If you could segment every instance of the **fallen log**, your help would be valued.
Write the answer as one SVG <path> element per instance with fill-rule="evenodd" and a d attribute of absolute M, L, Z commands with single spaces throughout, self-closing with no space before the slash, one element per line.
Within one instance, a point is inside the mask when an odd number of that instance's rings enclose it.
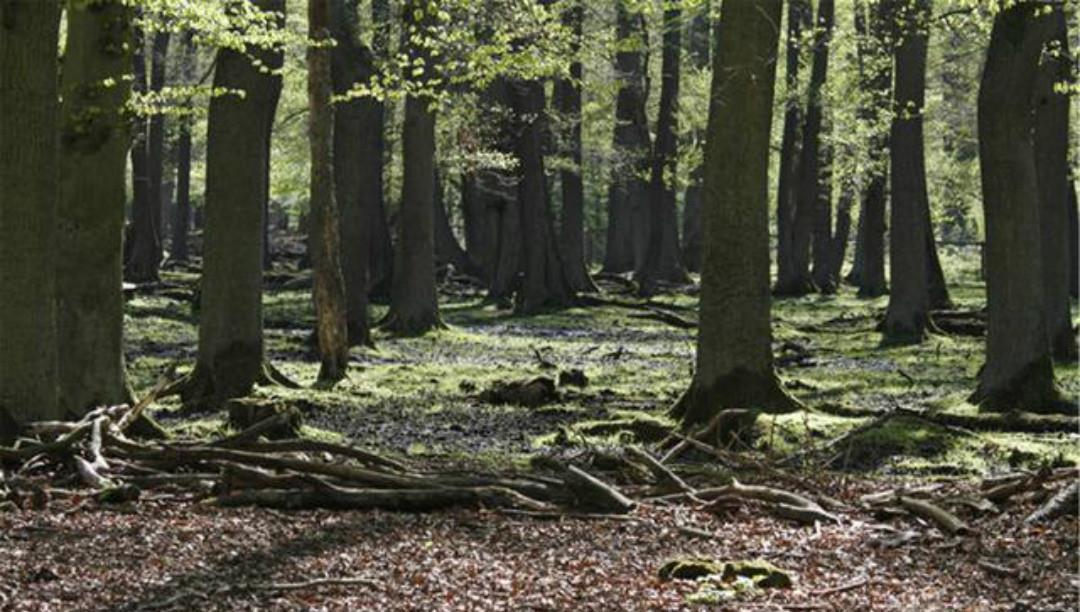
<path fill-rule="evenodd" d="M 322 441 L 305 439 L 287 439 L 285 440 L 242 442 L 217 445 L 256 453 L 321 452 L 353 459 L 365 464 L 387 468 L 402 472 L 408 471 L 406 467 L 402 464 L 389 458 L 354 447 L 336 444 Z"/>

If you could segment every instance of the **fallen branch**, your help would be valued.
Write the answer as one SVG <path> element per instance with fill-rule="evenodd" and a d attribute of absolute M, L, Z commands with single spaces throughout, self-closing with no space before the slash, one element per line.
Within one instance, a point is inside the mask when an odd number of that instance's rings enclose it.
<path fill-rule="evenodd" d="M 1045 503 L 1025 518 L 1024 522 L 1028 524 L 1049 521 L 1068 513 L 1076 514 L 1078 510 L 1077 506 L 1080 501 L 1080 480 L 1074 480 L 1060 490 Z"/>
<path fill-rule="evenodd" d="M 364 577 L 354 577 L 350 578 L 334 578 L 316 579 L 294 583 L 276 583 L 248 584 L 243 586 L 243 590 L 260 590 L 285 592 L 327 587 L 356 586 L 376 586 L 380 583 L 375 579 Z"/>
<path fill-rule="evenodd" d="M 666 485 L 677 491 L 689 493 L 694 490 L 690 486 L 671 470 L 653 457 L 647 452 L 635 446 L 631 446 L 627 448 L 627 453 L 644 465 L 645 465 L 661 484 Z"/>
<path fill-rule="evenodd" d="M 902 507 L 918 517 L 933 523 L 950 535 L 967 535 L 973 533 L 972 529 L 960 519 L 951 513 L 929 502 L 907 496 L 900 496 L 896 499 Z"/>

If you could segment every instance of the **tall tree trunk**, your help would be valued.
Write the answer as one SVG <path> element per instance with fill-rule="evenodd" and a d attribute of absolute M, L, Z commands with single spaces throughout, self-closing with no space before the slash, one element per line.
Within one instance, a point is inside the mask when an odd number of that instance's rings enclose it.
<path fill-rule="evenodd" d="M 701 268 L 702 232 L 701 227 L 701 202 L 704 177 L 704 167 L 703 162 L 692 170 L 689 185 L 686 190 L 684 198 L 682 245 L 682 260 L 687 269 L 692 272 L 699 272 Z M 692 66 L 699 71 L 709 70 L 710 65 L 710 43 L 713 27 L 710 13 L 712 0 L 706 0 L 699 8 L 690 24 L 688 50 Z M 691 135 L 695 143 L 702 141 L 705 135 L 696 131 Z"/>
<path fill-rule="evenodd" d="M 373 198 L 368 209 L 370 234 L 369 286 L 372 297 L 389 297 L 392 282 L 395 253 L 385 204 L 384 171 L 386 163 L 386 104 L 382 101 L 373 99 L 368 102 L 371 113 L 365 140 L 365 150 L 371 157 L 367 164 L 377 165 L 377 172 L 373 171 L 370 184 L 366 189 Z M 390 47 L 392 22 L 390 0 L 372 0 L 371 5 L 373 27 L 372 46 L 376 72 L 382 70 L 391 53 Z"/>
<path fill-rule="evenodd" d="M 435 118 L 431 97 L 422 93 L 409 93 L 406 99 L 403 129 L 403 188 L 390 308 L 383 325 L 392 332 L 404 335 L 420 335 L 441 325 L 437 300 L 434 253 L 434 224 Z M 434 0 L 406 0 L 404 8 L 404 22 L 406 30 L 403 36 L 411 65 L 423 64 L 424 70 L 418 81 L 419 85 L 432 86 L 433 58 L 423 45 L 417 43 L 430 37 L 438 6 Z M 406 79 L 416 79 L 411 68 L 406 68 Z"/>
<path fill-rule="evenodd" d="M 664 11 L 663 21 L 662 84 L 649 188 L 648 217 L 644 259 L 636 265 L 635 278 L 643 294 L 653 293 L 658 282 L 687 283 L 689 278 L 680 260 L 675 184 L 677 168 L 677 123 L 678 103 L 681 75 L 682 33 L 682 10 L 673 4 Z"/>
<path fill-rule="evenodd" d="M 797 219 L 798 180 L 802 155 L 803 109 L 799 98 L 800 88 L 799 77 L 803 31 L 811 26 L 812 10 L 809 0 L 790 0 L 787 5 L 786 65 L 785 70 L 785 112 L 781 146 L 777 198 L 777 280 L 774 290 L 777 295 L 798 295 L 806 292 L 806 277 L 798 272 L 796 249 L 808 248 L 809 242 L 804 239 L 808 230 L 805 217 Z M 797 227 L 801 234 L 797 241 L 796 236 Z"/>
<path fill-rule="evenodd" d="M 1039 184 L 1041 237 L 1044 283 L 1044 306 L 1049 339 L 1055 358 L 1064 361 L 1075 359 L 1077 352 L 1076 341 L 1073 333 L 1069 291 L 1071 266 L 1065 263 L 1069 256 L 1069 193 L 1068 162 L 1070 103 L 1069 96 L 1055 89 L 1058 84 L 1070 82 L 1071 76 L 1067 24 L 1064 8 L 1059 6 L 1047 18 L 1053 21 L 1054 33 L 1040 64 L 1035 104 L 1037 114 L 1035 139 L 1037 171 Z"/>
<path fill-rule="evenodd" d="M 126 280 L 137 283 L 157 281 L 159 262 L 155 260 L 158 247 L 154 244 L 158 237 L 154 228 L 152 185 L 150 166 L 150 118 L 141 116 L 134 119 L 135 131 L 131 147 L 132 189 L 133 196 L 131 222 L 125 247 L 124 276 Z M 138 95 L 147 93 L 149 89 L 146 61 L 144 34 L 140 28 L 135 31 L 133 46 L 133 91 Z"/>
<path fill-rule="evenodd" d="M 1079 209 L 1075 178 L 1071 178 L 1068 193 L 1069 201 L 1068 212 L 1069 246 L 1070 294 L 1074 300 L 1080 296 L 1080 219 L 1078 219 L 1078 207 Z"/>
<path fill-rule="evenodd" d="M 614 160 L 609 191 L 607 243 L 603 270 L 608 273 L 620 273 L 630 271 L 644 254 L 639 244 L 643 227 L 641 215 L 647 205 L 648 185 L 644 177 L 648 173 L 650 143 L 646 115 L 646 86 L 647 36 L 643 14 L 632 11 L 627 0 L 616 0 L 618 50 L 615 61 L 615 70 L 619 85 L 616 103 L 616 123 L 614 135 Z"/>
<path fill-rule="evenodd" d="M 1053 409 L 1058 400 L 1053 369 L 1044 302 L 1043 254 L 1040 245 L 1040 189 L 1036 156 L 1034 92 L 1039 80 L 1039 64 L 1043 48 L 1054 32 L 1052 18 L 1038 16 L 1039 8 L 1033 3 L 1019 3 L 996 14 L 979 91 L 978 112 L 979 149 L 985 214 L 988 322 L 986 362 L 972 400 L 988 411 Z"/>
<path fill-rule="evenodd" d="M 787 412 L 799 405 L 782 390 L 773 368 L 769 284 L 768 177 L 770 136 L 781 4 L 780 0 L 724 0 L 721 15 L 721 37 L 714 68 L 706 157 L 706 179 L 703 206 L 705 244 L 696 368 L 691 386 L 671 411 L 687 427 L 710 421 L 725 406 Z M 740 164 L 724 163 L 739 158 Z"/>
<path fill-rule="evenodd" d="M 851 209 L 857 196 L 857 182 L 855 176 L 845 176 L 842 180 L 841 192 L 838 205 L 835 231 L 832 237 L 832 243 L 830 251 L 830 268 L 828 274 L 833 283 L 833 291 L 842 277 L 842 269 L 846 256 L 851 230 Z"/>
<path fill-rule="evenodd" d="M 91 8 L 77 3 L 68 8 L 62 84 L 59 222 L 56 248 L 57 338 L 61 403 L 68 413 L 81 415 L 87 409 L 103 405 L 115 405 L 129 400 L 124 364 L 123 337 L 122 251 L 127 152 L 130 141 L 124 112 L 131 88 L 124 82 L 131 65 L 130 44 L 132 13 L 120 0 L 111 0 Z"/>
<path fill-rule="evenodd" d="M 436 169 L 433 176 L 435 205 L 434 210 L 434 237 L 436 266 L 440 267 L 450 265 L 457 273 L 470 275 L 474 272 L 467 254 L 460 244 L 451 224 L 449 213 L 446 202 L 445 189 L 441 173 Z"/>
<path fill-rule="evenodd" d="M 538 80 L 513 83 L 512 88 L 515 114 L 518 120 L 518 140 L 517 151 L 520 179 L 518 187 L 518 201 L 520 206 L 521 236 L 528 236 L 523 242 L 523 276 L 520 288 L 516 295 L 516 309 L 522 313 L 533 313 L 544 309 L 565 307 L 573 304 L 574 294 L 565 275 L 565 270 L 559 255 L 550 207 L 550 199 L 544 166 L 543 151 L 546 128 L 545 100 L 543 83 Z"/>
<path fill-rule="evenodd" d="M 926 241 L 926 248 L 927 278 L 930 308 L 935 310 L 952 308 L 953 304 L 949 295 L 944 274 L 936 244 L 936 239 L 928 202 L 924 215 L 924 221 Z M 925 157 L 925 150 L 922 155 Z"/>
<path fill-rule="evenodd" d="M 813 260 L 812 275 L 814 285 L 823 294 L 835 293 L 837 285 L 837 279 L 833 273 L 835 249 L 835 239 L 833 235 L 833 208 L 832 204 L 833 180 L 833 166 L 835 158 L 835 150 L 832 141 L 833 124 L 831 108 L 824 108 L 823 113 L 823 126 L 822 133 L 829 136 L 822 138 L 820 152 L 819 186 L 814 213 L 812 249 Z"/>
<path fill-rule="evenodd" d="M 877 128 L 871 135 L 868 149 L 869 165 L 865 192 L 862 196 L 858 243 L 856 257 L 858 296 L 865 298 L 877 297 L 886 294 L 885 259 L 886 202 L 889 165 L 890 133 Z M 856 24 L 859 31 L 860 85 L 866 100 L 859 110 L 859 117 L 868 125 L 879 125 L 890 102 L 893 69 L 892 54 L 888 52 L 891 27 L 891 0 L 873 0 L 857 4 Z"/>
<path fill-rule="evenodd" d="M 58 111 L 57 56 L 60 8 L 57 0 L 40 0 L 29 3 L 0 3 L 0 284 L 5 292 L 0 303 L 0 440 L 10 441 L 26 421 L 63 418 L 57 395 L 58 382 L 55 272 L 56 243 L 59 115 Z"/>
<path fill-rule="evenodd" d="M 520 204 L 517 197 L 518 179 L 512 172 L 493 169 L 485 169 L 478 172 L 475 197 L 477 201 L 475 205 L 484 220 L 485 250 L 482 257 L 489 279 L 488 298 L 498 303 L 507 304 L 519 288 L 523 257 L 523 243 L 520 232 L 521 228 Z M 509 119 L 513 113 L 513 101 L 509 83 L 506 78 L 498 77 L 483 92 L 483 103 L 487 112 L 498 118 L 495 136 L 495 149 L 506 155 L 513 155 L 517 143 L 514 127 Z"/>
<path fill-rule="evenodd" d="M 334 124 L 332 52 L 327 43 L 332 40 L 330 0 L 308 0 L 309 47 L 307 53 L 308 74 L 310 167 L 310 203 L 312 230 L 313 294 L 316 318 L 316 330 L 320 359 L 319 384 L 333 384 L 347 376 L 349 343 L 344 276 L 342 272 L 338 206 L 335 197 L 334 156 Z"/>
<path fill-rule="evenodd" d="M 272 128 L 282 79 L 279 75 L 262 71 L 261 66 L 275 71 L 282 65 L 283 53 L 280 48 L 248 49 L 252 56 L 227 49 L 219 50 L 215 64 L 214 87 L 245 92 L 243 97 L 232 95 L 217 96 L 211 99 L 208 119 L 206 165 L 205 223 L 198 354 L 195 368 L 181 392 L 184 403 L 197 408 L 217 406 L 226 399 L 248 395 L 254 384 L 270 379 L 264 361 L 262 298 L 263 262 L 263 218 L 267 196 L 268 149 L 264 145 Z M 277 13 L 277 24 L 283 24 L 285 0 L 248 0 L 256 10 Z"/>
<path fill-rule="evenodd" d="M 589 273 L 585 252 L 584 184 L 582 177 L 582 90 L 583 64 L 580 56 L 583 31 L 584 7 L 581 0 L 575 0 L 574 4 L 564 11 L 563 22 L 572 32 L 574 38 L 573 47 L 574 57 L 571 63 L 568 77 L 556 81 L 554 90 L 555 106 L 566 126 L 563 136 L 566 152 L 572 167 L 561 170 L 562 208 L 560 228 L 560 244 L 566 268 L 565 274 L 572 290 L 576 292 L 587 292 L 598 291 Z"/>
<path fill-rule="evenodd" d="M 372 136 L 382 131 L 381 112 L 376 108 L 377 102 L 370 98 L 355 98 L 335 105 L 333 132 L 333 168 L 335 200 L 340 213 L 341 265 L 346 291 L 348 340 L 351 345 L 366 345 L 371 343 L 368 314 L 369 262 L 372 252 L 372 219 L 378 213 L 374 210 L 382 197 L 382 151 L 375 146 L 377 139 Z M 332 33 L 336 42 L 332 58 L 332 72 L 335 95 L 344 95 L 359 84 L 367 84 L 375 73 L 371 51 L 359 43 L 358 0 L 332 0 Z"/>
<path fill-rule="evenodd" d="M 177 152 L 176 213 L 172 229 L 171 254 L 172 259 L 179 262 L 186 262 L 189 257 L 188 239 L 190 228 L 191 210 L 190 187 L 191 183 L 192 127 L 192 117 L 186 114 L 180 118 L 178 131 Z M 182 78 L 185 85 L 194 85 L 194 74 L 196 58 L 192 32 L 184 34 L 183 42 L 182 69 L 183 73 Z M 193 111 L 190 99 L 185 104 L 185 110 L 189 112 Z"/>
<path fill-rule="evenodd" d="M 150 117 L 147 147 L 147 153 L 151 217 L 153 228 L 153 254 L 154 276 L 156 277 L 163 258 L 163 229 L 164 206 L 163 189 L 165 161 L 165 113 L 158 112 Z M 171 35 L 166 31 L 155 32 L 151 47 L 150 76 L 150 93 L 160 93 L 166 85 L 168 51 Z"/>
<path fill-rule="evenodd" d="M 897 13 L 898 43 L 895 54 L 895 87 L 894 98 L 896 113 L 892 128 L 891 145 L 892 204 L 891 212 L 890 259 L 891 293 L 883 329 L 887 343 L 910 343 L 923 341 L 930 322 L 929 267 L 927 243 L 928 205 L 923 137 L 923 114 L 925 99 L 926 67 L 929 33 L 928 26 L 931 9 L 930 0 L 915 0 L 912 4 L 899 8 Z"/>

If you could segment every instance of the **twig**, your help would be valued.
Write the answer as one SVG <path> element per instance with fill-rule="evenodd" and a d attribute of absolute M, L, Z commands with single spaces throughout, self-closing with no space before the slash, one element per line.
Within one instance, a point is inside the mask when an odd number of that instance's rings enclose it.
<path fill-rule="evenodd" d="M 854 590 L 868 584 L 869 580 L 866 576 L 845 584 L 830 588 L 811 591 L 811 594 L 817 596 L 825 596 Z"/>
<path fill-rule="evenodd" d="M 333 578 L 315 579 L 293 583 L 260 583 L 244 585 L 244 590 L 292 591 L 311 589 L 325 587 L 348 586 L 365 586 L 374 587 L 379 585 L 379 580 L 367 577 L 351 577 L 347 578 Z"/>

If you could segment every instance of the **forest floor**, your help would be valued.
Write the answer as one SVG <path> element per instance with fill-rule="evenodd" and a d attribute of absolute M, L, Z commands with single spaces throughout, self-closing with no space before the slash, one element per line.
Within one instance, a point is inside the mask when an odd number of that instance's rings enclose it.
<path fill-rule="evenodd" d="M 1080 524 L 1071 516 L 1040 526 L 1022 522 L 1040 500 L 1033 495 L 990 509 L 955 505 L 975 533 L 953 537 L 910 517 L 848 516 L 840 524 L 801 526 L 746 508 L 719 514 L 691 505 L 643 504 L 629 516 L 586 520 L 544 520 L 490 511 L 460 511 L 415 515 L 374 512 L 288 512 L 229 509 L 147 495 L 138 502 L 116 506 L 55 502 L 45 511 L 0 511 L 0 610 L 375 609 L 680 609 L 711 598 L 706 584 L 689 580 L 662 581 L 657 571 L 669 558 L 691 556 L 723 560 L 767 559 L 795 577 L 791 589 L 751 589 L 720 605 L 729 609 L 931 609 L 1074 610 L 1077 604 Z M 302 409 L 305 436 L 355 444 L 424 465 L 486 471 L 522 471 L 535 454 L 569 457 L 626 444 L 653 445 L 673 426 L 665 411 L 690 381 L 695 332 L 652 317 L 695 319 L 696 299 L 691 292 L 659 296 L 651 310 L 603 304 L 526 318 L 484 302 L 476 289 L 448 282 L 441 307 L 448 329 L 410 340 L 375 334 L 376 348 L 354 349 L 352 376 L 333 390 L 262 388 L 258 394 Z M 774 302 L 775 353 L 781 378 L 810 411 L 759 419 L 748 455 L 771 466 L 798 456 L 791 470 L 843 504 L 856 504 L 861 495 L 897 487 L 930 487 L 953 500 L 977 499 L 980 480 L 1018 471 L 1076 466 L 1080 460 L 1080 436 L 1073 433 L 1018 433 L 953 427 L 918 415 L 976 415 L 964 398 L 973 390 L 984 347 L 976 313 L 986 300 L 973 253 L 944 249 L 955 309 L 951 334 L 937 334 L 920 346 L 882 348 L 875 326 L 887 299 L 858 300 L 851 291 Z M 198 333 L 191 302 L 197 274 L 171 269 L 160 286 L 138 289 L 128 303 L 128 364 L 136 389 L 146 392 L 164 376 L 184 372 L 193 362 Z M 318 367 L 309 341 L 313 322 L 309 290 L 294 287 L 296 274 L 283 268 L 268 275 L 265 321 L 269 357 L 289 378 L 310 386 Z M 485 392 L 503 383 L 577 371 L 587 378 L 586 385 L 562 385 L 535 406 L 493 405 Z M 225 413 L 188 415 L 167 399 L 153 413 L 176 436 L 206 437 L 226 431 Z M 678 460 L 696 481 L 731 481 L 709 458 L 688 453 Z M 1060 387 L 1073 399 L 1080 393 L 1080 374 L 1071 366 L 1058 369 Z M 857 428 L 897 408 L 912 411 L 861 432 Z M 309 581 L 328 578 L 348 578 L 338 585 Z"/>

